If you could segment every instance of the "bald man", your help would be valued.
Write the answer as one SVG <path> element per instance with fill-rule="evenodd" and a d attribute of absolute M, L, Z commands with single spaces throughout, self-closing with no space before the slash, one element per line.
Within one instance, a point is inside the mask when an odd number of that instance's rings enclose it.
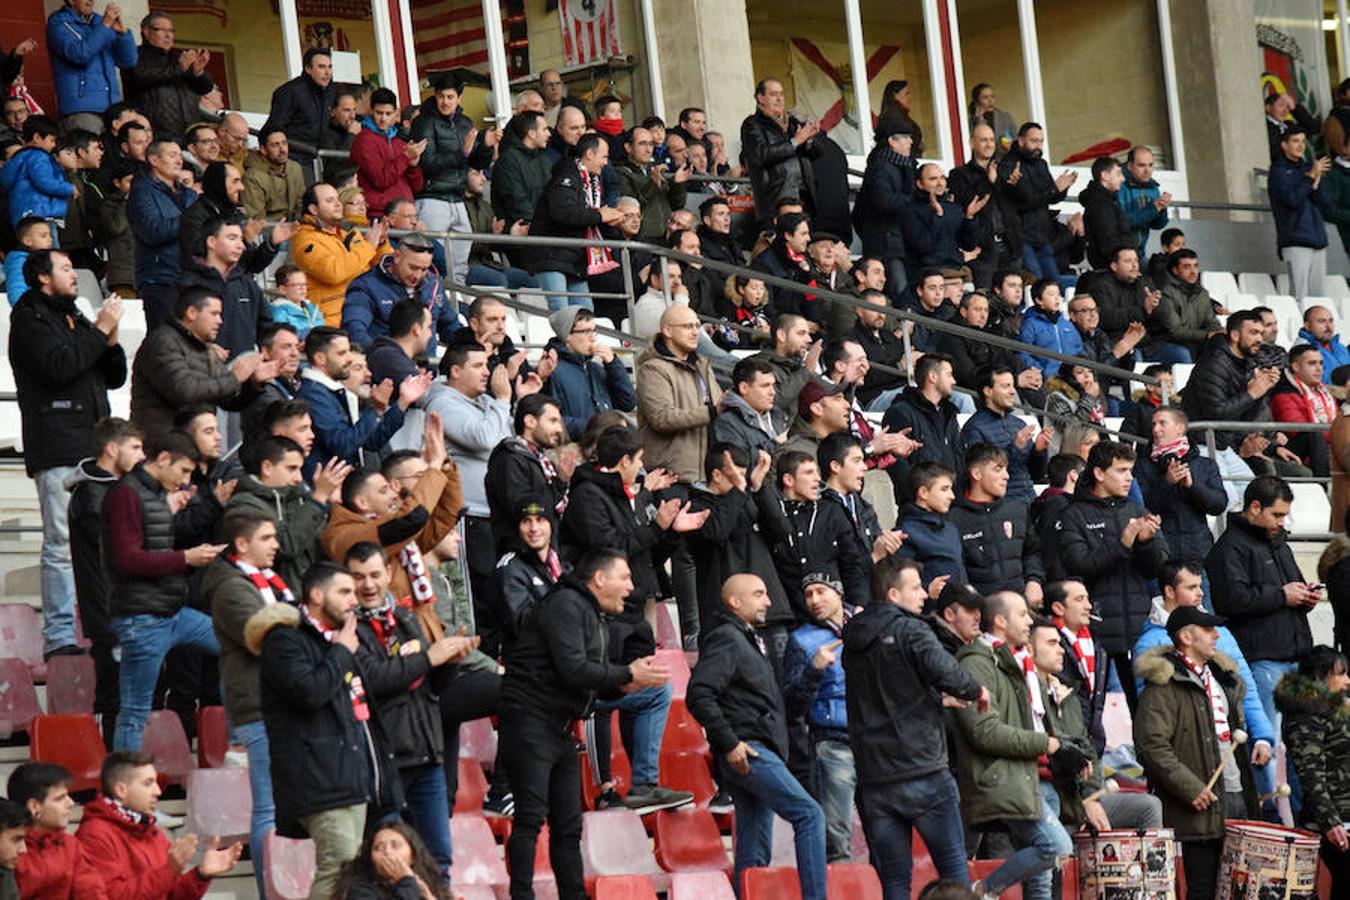
<path fill-rule="evenodd" d="M 772 826 L 774 813 L 787 820 L 794 828 L 797 867 L 803 900 L 826 900 L 826 861 L 823 811 L 786 767 L 787 729 L 782 697 L 758 629 L 763 624 L 771 601 L 765 584 L 758 576 L 738 573 L 724 583 L 721 597 L 723 606 L 703 640 L 703 648 L 688 685 L 686 697 L 689 710 L 704 727 L 717 764 L 717 781 L 730 793 L 735 805 L 735 884 L 746 867 L 768 866 L 772 856 Z"/>
<path fill-rule="evenodd" d="M 1011 220 L 1006 200 L 996 193 L 990 202 L 975 217 L 976 241 L 981 253 L 967 262 L 976 289 L 989 290 L 994 272 L 1008 268 L 1018 250 L 1012 245 L 1016 235 L 1009 235 L 1007 225 Z M 970 133 L 971 157 L 967 163 L 952 170 L 948 177 L 948 185 L 955 202 L 964 209 L 975 198 L 993 194 L 989 174 L 990 169 L 997 170 L 996 152 L 997 142 L 993 129 L 987 124 L 978 124 Z"/>
<path fill-rule="evenodd" d="M 239 113 L 229 112 L 224 115 L 217 130 L 220 146 L 221 158 L 235 166 L 239 171 L 243 171 L 248 148 L 249 127 L 247 122 Z"/>

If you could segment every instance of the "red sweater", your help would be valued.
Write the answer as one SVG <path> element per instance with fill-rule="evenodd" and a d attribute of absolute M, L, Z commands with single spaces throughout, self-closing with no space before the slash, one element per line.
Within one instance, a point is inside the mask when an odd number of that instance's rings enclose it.
<path fill-rule="evenodd" d="M 181 874 L 168 862 L 169 841 L 159 827 L 153 823 L 142 825 L 132 824 L 117 816 L 100 798 L 84 806 L 84 816 L 76 835 L 91 859 L 96 860 L 102 873 L 108 900 L 196 900 L 204 895 L 210 886 L 210 880 L 200 878 L 194 869 Z"/>
<path fill-rule="evenodd" d="M 374 217 L 383 214 L 388 204 L 395 199 L 413 200 L 413 195 L 423 187 L 423 173 L 418 166 L 410 164 L 405 153 L 405 141 L 396 137 L 391 139 L 365 126 L 354 139 L 350 151 L 351 162 L 357 166 L 358 184 L 366 198 L 369 216 Z"/>
<path fill-rule="evenodd" d="M 102 876 L 75 835 L 30 828 L 25 836 L 26 852 L 17 859 L 15 874 L 21 896 L 27 900 L 84 900 L 88 898 L 107 898 L 107 894 Z"/>
<path fill-rule="evenodd" d="M 181 551 L 147 551 L 143 545 L 142 505 L 139 495 L 129 486 L 119 483 L 109 490 L 104 503 L 104 515 L 107 525 L 109 560 L 114 570 L 123 577 L 140 578 L 153 578 L 185 574 L 188 570 L 185 553 Z"/>

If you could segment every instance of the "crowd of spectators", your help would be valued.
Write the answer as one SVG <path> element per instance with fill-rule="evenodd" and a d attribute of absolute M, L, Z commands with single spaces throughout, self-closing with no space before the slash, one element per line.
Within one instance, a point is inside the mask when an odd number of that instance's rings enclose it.
<path fill-rule="evenodd" d="M 47 23 L 60 115 L 8 116 L 3 169 L 10 344 L 27 471 L 39 495 L 44 656 L 91 653 L 107 754 L 96 796 L 71 834 L 71 773 L 44 762 L 19 767 L 0 806 L 0 871 L 26 896 L 197 897 L 244 851 L 166 835 L 157 823 L 158 779 L 141 739 L 152 708 L 167 704 L 192 734 L 200 706 L 224 704 L 231 744 L 247 757 L 253 808 L 248 848 L 262 892 L 267 833 L 315 841 L 314 897 L 448 896 L 461 723 L 495 715 L 500 741 L 483 813 L 514 819 L 504 849 L 514 897 L 530 897 L 542 827 L 560 896 L 583 897 L 581 765 L 592 766 L 585 806 L 651 813 L 693 805 L 694 794 L 659 783 L 674 671 L 655 652 L 673 600 L 681 649 L 697 656 L 685 699 L 712 752 L 716 809 L 735 810 L 735 875 L 770 862 L 774 814 L 792 825 L 802 897 L 825 898 L 827 863 L 849 859 L 854 798 L 885 897 L 909 897 L 915 828 L 952 890 L 969 884 L 968 857 L 1000 858 L 972 896 L 1056 896 L 1055 868 L 1080 828 L 1173 828 L 1192 897 L 1213 897 L 1225 819 L 1275 813 L 1275 753 L 1286 714 L 1297 822 L 1315 824 L 1336 883 L 1350 879 L 1349 795 L 1332 754 L 1293 746 L 1342 725 L 1321 693 L 1345 690 L 1346 658 L 1313 643 L 1307 616 L 1325 590 L 1302 576 L 1286 539 L 1292 478 L 1331 474 L 1330 438 L 1280 423 L 1337 424 L 1350 367 L 1331 309 L 1309 305 L 1295 344 L 1282 348 L 1272 309 L 1223 310 L 1200 283 L 1200 253 L 1172 223 L 1148 146 L 1094 161 L 1077 216 L 1059 217 L 1077 174 L 1051 171 L 1039 123 L 1016 125 L 984 84 L 971 93 L 971 159 L 949 172 L 927 162 L 905 81 L 888 84 L 857 202 L 849 211 L 846 155 L 818 123 L 789 115 L 781 81 L 759 82 L 735 163 L 701 108 L 636 122 L 616 96 L 573 101 L 555 70 L 517 97 L 509 123 L 480 130 L 461 108 L 463 81 L 439 72 L 421 105 L 401 107 L 393 90 L 335 84 L 329 50 L 307 50 L 301 75 L 278 87 L 255 143 L 238 113 L 220 114 L 205 49 L 177 46 L 171 14 L 152 11 L 135 40 L 115 3 L 70 0 Z M 1346 124 L 1286 123 L 1286 99 L 1269 103 L 1272 211 L 1296 295 L 1321 294 L 1328 222 L 1347 228 Z M 1148 793 L 1103 787 L 1105 694 L 1124 691 Z M 507 331 L 516 301 L 492 292 L 528 288 L 544 296 L 550 340 L 518 350 Z M 747 229 L 733 228 L 731 181 L 745 175 L 754 199 Z M 1269 426 L 1217 433 L 1211 452 L 1187 426 L 1200 418 Z M 666 246 L 681 259 L 574 242 L 608 237 Z M 626 786 L 610 767 L 613 715 L 633 770 Z M 90 314 L 77 304 L 79 269 L 108 289 Z M 146 333 L 132 349 L 121 330 L 132 298 L 144 308 Z M 1336 161 L 1305 159 L 1309 129 L 1321 133 Z M 630 318 L 634 355 L 600 333 Z M 1144 391 L 1101 368 L 1129 369 L 1150 362 Z M 130 385 L 130 418 L 112 417 L 108 394 Z M 469 234 L 573 239 L 573 243 L 475 241 Z M 1107 417 L 1123 417 L 1123 440 L 1101 433 Z"/>

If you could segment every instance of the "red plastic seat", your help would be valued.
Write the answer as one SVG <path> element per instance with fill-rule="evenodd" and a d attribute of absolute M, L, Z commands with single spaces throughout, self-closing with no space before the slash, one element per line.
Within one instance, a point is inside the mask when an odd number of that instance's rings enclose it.
<path fill-rule="evenodd" d="M 659 771 L 660 784 L 672 789 L 693 792 L 696 806 L 706 808 L 717 791 L 709 770 L 705 756 L 698 751 L 664 751 L 660 754 Z"/>
<path fill-rule="evenodd" d="M 488 783 L 482 769 L 474 760 L 461 757 L 458 761 L 458 782 L 453 811 L 455 815 L 482 815 L 483 802 L 488 790 Z"/>
<path fill-rule="evenodd" d="M 198 766 L 202 768 L 216 768 L 224 765 L 225 756 L 229 745 L 227 720 L 223 706 L 203 706 L 197 711 L 196 720 L 197 741 L 198 745 L 197 758 Z"/>
<path fill-rule="evenodd" d="M 702 727 L 688 710 L 683 697 L 677 697 L 672 699 L 669 709 L 666 727 L 662 739 L 662 751 L 688 750 L 695 751 L 710 756 L 710 750 Z"/>
<path fill-rule="evenodd" d="M 8 738 L 17 732 L 27 732 L 33 720 L 42 714 L 29 667 L 21 659 L 1 658 L 0 663 L 0 738 Z"/>
<path fill-rule="evenodd" d="M 503 889 L 510 883 L 501 851 L 486 820 L 480 815 L 456 815 L 451 818 L 451 834 L 454 853 L 450 879 L 457 889 L 461 886 L 480 885 Z"/>
<path fill-rule="evenodd" d="M 73 793 L 98 789 L 101 765 L 106 752 L 99 726 L 92 715 L 53 715 L 36 717 L 31 724 L 29 732 L 29 760 L 59 764 L 72 773 L 70 789 Z"/>
<path fill-rule="evenodd" d="M 846 897 L 850 900 L 882 900 L 882 887 L 875 869 L 871 865 L 845 863 L 827 865 L 827 895 L 833 897 Z"/>
<path fill-rule="evenodd" d="M 0 658 L 13 658 L 21 660 L 27 665 L 35 681 L 45 680 L 46 666 L 43 660 L 43 643 L 37 611 L 30 606 L 20 603 L 0 603 Z"/>
<path fill-rule="evenodd" d="M 632 810 L 617 809 L 584 813 L 581 849 L 588 889 L 596 878 L 614 875 L 645 875 L 651 877 L 657 891 L 665 893 L 669 884 L 669 875 L 658 866 L 653 854 L 640 816 Z"/>
<path fill-rule="evenodd" d="M 631 763 L 624 747 L 619 727 L 619 715 L 611 715 L 609 719 L 610 723 L 610 757 L 609 766 L 611 779 L 618 795 L 625 798 L 632 783 L 632 772 Z M 592 811 L 601 788 L 592 771 L 589 754 L 578 754 L 581 776 L 583 810 Z M 579 741 L 587 742 L 585 723 L 579 722 L 575 724 L 574 733 Z"/>
<path fill-rule="evenodd" d="M 666 667 L 670 673 L 670 682 L 672 689 L 672 698 L 683 701 L 686 695 L 687 685 L 691 675 L 691 670 L 683 649 L 659 649 L 655 652 L 656 662 Z"/>
<path fill-rule="evenodd" d="M 306 839 L 300 840 L 280 837 L 273 831 L 269 831 L 265 839 L 264 850 L 265 859 L 264 884 L 267 896 L 271 900 L 307 900 L 313 884 L 316 862 L 314 841 Z"/>
<path fill-rule="evenodd" d="M 497 737 L 490 718 L 487 717 L 461 723 L 459 734 L 459 758 L 474 759 L 484 769 L 491 770 L 494 764 L 497 750 Z"/>
<path fill-rule="evenodd" d="M 460 900 L 497 900 L 497 893 L 492 887 L 484 885 L 462 885 L 456 884 L 454 890 L 456 897 Z"/>
<path fill-rule="evenodd" d="M 170 710 L 155 710 L 150 713 L 142 734 L 142 749 L 155 757 L 155 765 L 161 787 L 170 784 L 184 784 L 188 776 L 195 768 L 191 747 L 178 715 Z"/>
<path fill-rule="evenodd" d="M 238 840 L 247 840 L 250 833 L 252 800 L 248 769 L 237 767 L 197 768 L 187 777 L 187 828 L 189 833 L 197 834 L 204 840 L 208 837 L 219 837 L 222 847 Z"/>
<path fill-rule="evenodd" d="M 730 872 L 731 864 L 722 841 L 721 835 L 713 816 L 704 808 L 658 811 L 655 822 L 655 853 L 658 863 L 668 872 L 711 870 Z"/>
<path fill-rule="evenodd" d="M 96 683 L 95 665 L 92 657 L 85 655 L 58 655 L 51 658 L 47 663 L 46 682 L 47 711 L 54 714 L 92 714 Z"/>
<path fill-rule="evenodd" d="M 602 877 L 597 879 L 592 900 L 658 900 L 650 878 L 640 875 Z"/>
<path fill-rule="evenodd" d="M 795 868 L 783 867 L 751 867 L 741 871 L 741 887 L 739 897 L 743 900 L 801 900 L 800 882 Z"/>
<path fill-rule="evenodd" d="M 670 890 L 667 900 L 736 900 L 734 891 L 728 877 L 725 873 L 714 871 L 698 871 L 672 873 Z"/>

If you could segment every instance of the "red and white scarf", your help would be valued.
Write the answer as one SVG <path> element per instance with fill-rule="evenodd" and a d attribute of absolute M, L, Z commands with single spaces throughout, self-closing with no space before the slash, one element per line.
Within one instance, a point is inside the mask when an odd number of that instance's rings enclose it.
<path fill-rule="evenodd" d="M 260 569 L 235 556 L 230 556 L 230 562 L 251 580 L 253 585 L 258 591 L 265 606 L 281 601 L 294 605 L 295 601 L 293 594 L 284 581 L 270 568 Z"/>
<path fill-rule="evenodd" d="M 154 813 L 139 812 L 131 809 L 116 799 L 107 795 L 101 795 L 99 800 L 114 817 L 131 825 L 144 827 L 155 823 L 155 817 Z"/>
<path fill-rule="evenodd" d="M 1334 399 L 1324 386 L 1320 384 L 1310 386 L 1297 377 L 1291 374 L 1290 379 L 1299 390 L 1308 408 L 1311 423 L 1331 424 L 1336 416 L 1336 404 Z"/>
<path fill-rule="evenodd" d="M 1032 714 L 1034 730 L 1041 734 L 1045 732 L 1044 722 L 1045 712 L 1044 698 L 1039 685 L 1039 680 L 1033 659 L 1029 649 L 1024 647 L 1017 650 L 1010 649 L 1011 654 L 1022 670 L 1026 686 L 1028 699 Z M 988 633 L 983 633 L 981 637 L 992 649 L 996 649 L 1005 641 Z"/>
<path fill-rule="evenodd" d="M 415 540 L 410 540 L 399 552 L 399 562 L 409 580 L 413 606 L 418 606 L 433 602 L 435 598 L 434 588 L 423 559 L 422 554 Z"/>
<path fill-rule="evenodd" d="M 1062 618 L 1056 616 L 1053 620 L 1072 649 L 1080 671 L 1084 677 L 1087 693 L 1091 696 L 1095 687 L 1095 644 L 1090 629 L 1086 626 L 1081 626 L 1075 634 L 1067 628 Z"/>
<path fill-rule="evenodd" d="M 397 620 L 392 595 L 386 593 L 382 606 L 375 608 L 358 607 L 355 614 L 370 625 L 386 654 L 392 657 L 410 655 L 426 648 L 417 647 L 415 643 L 403 643 L 399 638 L 397 631 Z M 417 679 L 408 686 L 408 692 L 415 692 L 426 679 L 422 677 Z"/>
<path fill-rule="evenodd" d="M 366 698 L 366 694 L 360 675 L 354 671 L 349 671 L 346 675 L 346 681 L 355 719 L 359 722 L 369 721 L 370 713 Z M 338 631 L 322 625 L 311 613 L 307 605 L 301 605 L 300 610 L 303 620 L 320 633 L 323 638 L 330 644 L 336 639 Z"/>
<path fill-rule="evenodd" d="M 1187 437 L 1183 436 L 1174 441 L 1161 444 L 1155 444 L 1150 451 L 1150 457 L 1152 461 L 1156 462 L 1160 459 L 1170 455 L 1182 459 L 1189 453 L 1190 445 Z"/>
<path fill-rule="evenodd" d="M 1186 666 L 1200 679 L 1208 694 L 1216 736 L 1220 743 L 1227 743 L 1231 741 L 1231 733 L 1229 723 L 1227 698 L 1221 686 L 1213 676 L 1207 664 L 1196 664 L 1183 654 L 1178 654 Z"/>
<path fill-rule="evenodd" d="M 589 209 L 598 210 L 602 207 L 602 187 L 600 175 L 592 175 L 578 159 L 577 166 L 580 175 L 584 198 Z M 587 247 L 587 274 L 591 276 L 602 274 L 618 267 L 608 247 Z M 601 240 L 602 236 L 598 226 L 588 226 L 585 232 L 585 238 L 589 240 Z"/>

